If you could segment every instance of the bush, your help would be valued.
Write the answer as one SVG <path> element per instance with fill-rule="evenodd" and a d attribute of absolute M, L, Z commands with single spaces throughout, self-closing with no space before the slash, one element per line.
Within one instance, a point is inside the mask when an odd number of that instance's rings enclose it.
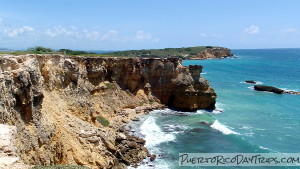
<path fill-rule="evenodd" d="M 114 88 L 112 84 L 110 83 L 105 83 L 106 87 L 109 89 L 113 89 Z"/>
<path fill-rule="evenodd" d="M 185 51 L 192 51 L 192 48 L 185 48 Z"/>
<path fill-rule="evenodd" d="M 98 122 L 102 124 L 104 126 L 108 126 L 110 123 L 108 120 L 101 116 L 97 116 L 96 118 Z"/>
<path fill-rule="evenodd" d="M 47 48 L 40 46 L 34 46 L 36 47 L 31 47 L 27 49 L 27 51 L 38 52 L 53 52 L 53 50 L 49 48 Z"/>
<path fill-rule="evenodd" d="M 78 55 L 91 54 L 95 54 L 95 53 L 83 51 L 75 51 L 68 49 L 61 49 L 57 51 L 68 55 Z"/>

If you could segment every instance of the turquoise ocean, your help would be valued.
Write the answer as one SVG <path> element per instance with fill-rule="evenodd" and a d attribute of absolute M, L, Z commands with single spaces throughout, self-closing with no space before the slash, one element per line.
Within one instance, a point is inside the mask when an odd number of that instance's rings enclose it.
<path fill-rule="evenodd" d="M 283 94 L 281 95 L 271 93 L 254 91 L 253 85 L 244 83 L 245 80 L 253 80 L 265 85 L 270 85 L 287 90 L 300 91 L 300 49 L 246 49 L 244 50 L 233 50 L 235 57 L 216 60 L 184 60 L 182 65 L 201 65 L 204 67 L 201 76 L 207 79 L 215 90 L 217 94 L 217 110 L 213 111 L 198 110 L 197 112 L 180 112 L 168 109 L 151 111 L 149 115 L 142 117 L 141 121 L 132 124 L 136 135 L 145 138 L 147 147 L 151 153 L 158 155 L 156 160 L 149 164 L 140 166 L 139 168 L 156 168 L 160 169 L 171 168 L 215 168 L 220 169 L 220 167 L 179 167 L 179 153 L 300 153 L 300 95 Z M 226 168 L 241 168 L 246 169 L 255 167 L 228 167 Z M 284 168 L 282 167 L 256 167 L 257 168 Z"/>

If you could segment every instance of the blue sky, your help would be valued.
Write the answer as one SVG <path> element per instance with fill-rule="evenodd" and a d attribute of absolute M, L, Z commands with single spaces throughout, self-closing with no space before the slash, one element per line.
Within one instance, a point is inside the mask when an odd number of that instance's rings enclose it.
<path fill-rule="evenodd" d="M 0 0 L 0 46 L 12 49 L 25 49 L 32 46 L 40 45 L 56 49 L 66 48 L 78 50 L 116 50 L 139 49 L 197 46 L 222 46 L 234 49 L 249 48 L 300 48 L 300 0 L 190 0 L 68 0 Z"/>

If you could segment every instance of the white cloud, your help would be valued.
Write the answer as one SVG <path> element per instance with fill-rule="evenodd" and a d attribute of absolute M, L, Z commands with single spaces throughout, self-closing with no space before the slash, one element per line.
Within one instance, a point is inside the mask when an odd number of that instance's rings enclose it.
<path fill-rule="evenodd" d="M 48 29 L 44 31 L 44 34 L 53 38 L 56 37 L 66 36 L 69 37 L 81 39 L 85 39 L 93 41 L 97 40 L 102 41 L 108 41 L 106 40 L 116 41 L 119 39 L 118 36 L 118 32 L 114 30 L 111 30 L 101 36 L 101 33 L 98 31 L 91 31 L 86 29 L 82 30 L 78 30 L 77 26 L 71 25 L 69 28 L 63 27 L 60 25 L 56 26 L 52 30 Z"/>
<path fill-rule="evenodd" d="M 153 41 L 152 42 L 156 43 L 160 42 L 160 39 L 156 38 L 155 38 L 151 40 Z"/>
<path fill-rule="evenodd" d="M 136 33 L 136 39 L 138 40 L 151 39 L 152 37 L 150 33 L 142 31 L 142 30 L 138 31 Z"/>
<path fill-rule="evenodd" d="M 47 31 L 46 29 L 44 33 L 49 36 L 51 37 L 55 37 L 56 35 L 57 34 L 51 31 L 52 30 L 47 29 Z"/>
<path fill-rule="evenodd" d="M 288 29 L 284 29 L 280 31 L 280 33 L 285 35 L 288 34 L 298 33 L 299 31 L 297 29 L 293 28 L 286 28 Z"/>
<path fill-rule="evenodd" d="M 86 29 L 84 31 L 83 29 L 84 36 L 88 39 L 92 40 L 96 40 L 100 38 L 100 33 L 97 31 L 93 31 L 91 32 Z"/>
<path fill-rule="evenodd" d="M 75 26 L 73 25 L 69 26 L 71 27 L 71 29 L 75 30 L 79 29 Z"/>
<path fill-rule="evenodd" d="M 101 40 L 114 40 L 112 41 L 118 40 L 118 31 L 112 30 L 110 31 L 109 31 L 101 37 Z"/>
<path fill-rule="evenodd" d="M 142 30 L 138 30 L 140 31 L 137 31 L 135 37 L 132 39 L 135 41 L 148 41 L 152 42 L 157 43 L 161 40 L 160 39 L 152 36 L 149 32 L 146 32 Z M 127 38 L 127 40 L 129 40 L 132 38 Z"/>
<path fill-rule="evenodd" d="M 200 36 L 203 37 L 207 37 L 207 34 L 205 33 L 200 33 Z"/>
<path fill-rule="evenodd" d="M 244 31 L 245 33 L 254 34 L 258 34 L 260 32 L 260 28 L 259 27 L 255 25 L 251 25 L 251 26 L 245 29 Z"/>
<path fill-rule="evenodd" d="M 56 46 L 57 48 L 66 44 L 70 46 L 80 46 L 77 42 L 82 42 L 86 45 L 88 44 L 92 46 L 98 44 L 104 45 L 109 44 L 126 45 L 143 42 L 150 43 L 156 43 L 160 42 L 160 39 L 151 35 L 151 33 L 141 30 L 134 32 L 130 34 L 124 34 L 115 30 L 110 30 L 106 32 L 101 32 L 98 30 L 81 29 L 75 25 L 64 26 L 58 25 L 48 29 L 36 30 L 30 26 L 26 26 L 14 27 L 6 26 L 0 17 L 0 39 L 5 38 L 9 38 L 11 44 L 16 45 L 19 43 L 19 45 L 25 45 L 19 42 L 26 40 L 30 43 L 27 43 L 28 46 L 39 44 L 47 46 Z"/>
<path fill-rule="evenodd" d="M 10 38 L 14 38 L 18 36 L 20 36 L 27 33 L 34 32 L 34 28 L 29 26 L 23 26 L 19 28 L 11 28 L 7 27 L 1 30 L 4 34 L 6 36 Z"/>
<path fill-rule="evenodd" d="M 57 25 L 59 26 L 55 26 L 54 29 L 55 30 L 52 30 L 48 29 L 44 31 L 45 34 L 51 37 L 61 36 L 62 35 L 73 36 L 77 36 L 80 34 L 75 30 L 77 29 L 73 26 L 69 26 L 71 27 L 71 30 L 61 26 L 62 25 Z"/>
<path fill-rule="evenodd" d="M 213 34 L 210 36 L 215 37 L 223 37 L 223 35 L 221 34 Z"/>

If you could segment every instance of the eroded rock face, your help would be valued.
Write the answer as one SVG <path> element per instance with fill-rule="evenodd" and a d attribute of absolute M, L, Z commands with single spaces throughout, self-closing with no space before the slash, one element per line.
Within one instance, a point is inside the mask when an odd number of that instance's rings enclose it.
<path fill-rule="evenodd" d="M 132 58 L 73 58 L 81 64 L 86 65 L 86 68 L 89 81 L 95 86 L 106 80 L 116 82 L 122 89 L 131 91 L 132 93 L 136 93 L 139 89 L 144 89 L 146 94 L 151 89 L 151 94 L 159 99 L 161 103 L 165 104 L 176 109 L 191 111 L 198 109 L 214 109 L 216 95 L 213 89 L 212 89 L 204 78 L 200 78 L 200 74 L 202 70 L 202 66 L 194 66 L 186 67 L 182 66 L 180 59 L 173 58 L 171 59 L 156 59 L 150 58 L 146 59 Z"/>
<path fill-rule="evenodd" d="M 233 54 L 230 49 L 221 47 L 213 47 L 211 48 L 207 48 L 202 52 L 198 54 L 194 57 L 190 58 L 193 59 L 209 59 L 209 58 L 213 59 L 220 58 L 224 58 L 228 57 L 233 56 Z"/>
<path fill-rule="evenodd" d="M 149 154 L 143 147 L 142 141 L 126 136 L 126 139 L 118 140 L 124 119 L 131 119 L 145 110 L 161 107 L 158 103 L 162 103 L 176 109 L 191 111 L 198 109 L 214 109 L 216 96 L 215 92 L 209 85 L 206 79 L 200 77 L 202 66 L 182 66 L 180 59 L 113 58 L 71 57 L 56 55 L 25 55 L 23 56 L 0 56 L 0 123 L 13 125 L 17 127 L 16 145 L 20 156 L 25 163 L 38 165 L 63 164 L 77 164 L 97 168 L 109 168 L 127 165 L 132 162 L 137 162 Z M 106 128 L 97 120 L 97 116 L 103 116 L 111 122 Z M 80 130 L 95 133 L 87 137 L 81 137 Z M 131 109 L 135 111 L 124 111 Z"/>

